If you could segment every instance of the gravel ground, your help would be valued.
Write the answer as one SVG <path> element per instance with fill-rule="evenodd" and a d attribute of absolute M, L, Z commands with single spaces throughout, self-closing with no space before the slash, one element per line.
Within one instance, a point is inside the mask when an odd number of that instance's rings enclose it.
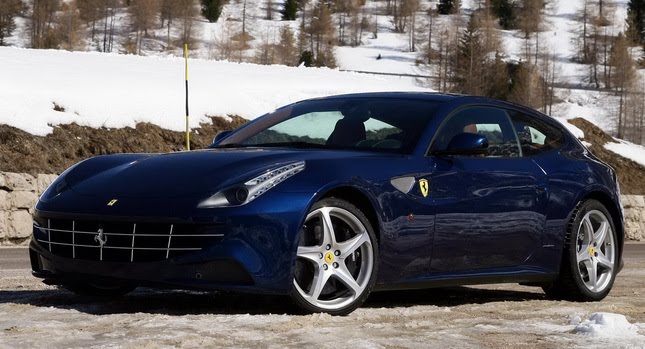
<path fill-rule="evenodd" d="M 95 299 L 78 297 L 68 292 L 44 285 L 30 275 L 28 266 L 15 258 L 0 264 L 0 348 L 77 348 L 260 347 L 265 348 L 298 347 L 335 348 L 339 347 L 368 348 L 452 347 L 471 348 L 533 347 L 538 348 L 645 348 L 645 271 L 638 267 L 644 262 L 645 245 L 636 244 L 626 258 L 626 267 L 619 275 L 611 293 L 604 301 L 595 303 L 580 303 L 546 300 L 540 289 L 510 284 L 436 289 L 432 290 L 374 293 L 363 307 L 346 317 L 334 317 L 324 314 L 292 315 L 283 298 L 240 295 L 140 289 L 122 299 L 104 302 Z M 630 324 L 606 322 L 589 335 L 575 328 L 597 311 L 624 315 Z M 6 249 L 0 249 L 0 259 L 8 254 Z"/>

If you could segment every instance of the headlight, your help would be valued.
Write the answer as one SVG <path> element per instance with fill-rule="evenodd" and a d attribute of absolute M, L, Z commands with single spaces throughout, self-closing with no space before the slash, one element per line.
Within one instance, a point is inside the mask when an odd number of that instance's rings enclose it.
<path fill-rule="evenodd" d="M 216 193 L 199 204 L 198 208 L 211 208 L 220 207 L 239 206 L 244 205 L 254 200 L 272 188 L 301 171 L 305 169 L 305 161 L 299 161 L 282 166 L 268 171 L 242 184 L 230 187 Z"/>

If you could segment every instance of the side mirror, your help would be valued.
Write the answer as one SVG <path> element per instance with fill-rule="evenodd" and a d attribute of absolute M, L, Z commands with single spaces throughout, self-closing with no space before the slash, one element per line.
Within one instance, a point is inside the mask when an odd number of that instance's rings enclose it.
<path fill-rule="evenodd" d="M 228 136 L 232 131 L 233 130 L 225 130 L 217 133 L 213 139 L 212 144 L 214 144 L 218 142 Z"/>
<path fill-rule="evenodd" d="M 449 143 L 446 150 L 433 151 L 433 155 L 487 155 L 489 143 L 486 137 L 472 133 L 461 133 L 454 136 Z"/>

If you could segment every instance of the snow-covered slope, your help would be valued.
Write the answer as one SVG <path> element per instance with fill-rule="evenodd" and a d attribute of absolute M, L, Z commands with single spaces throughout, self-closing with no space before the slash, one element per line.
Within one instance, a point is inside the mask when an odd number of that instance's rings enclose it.
<path fill-rule="evenodd" d="M 36 135 L 51 133 L 51 125 L 75 122 L 79 124 L 95 127 L 118 127 L 133 126 L 138 122 L 150 122 L 172 130 L 182 130 L 185 124 L 184 97 L 184 61 L 179 58 L 147 57 L 92 53 L 73 53 L 62 51 L 0 48 L 0 123 L 16 127 Z M 344 72 L 322 68 L 294 68 L 282 66 L 267 66 L 200 60 L 191 60 L 190 65 L 190 90 L 191 126 L 198 126 L 200 122 L 209 122 L 208 116 L 238 115 L 251 119 L 285 104 L 299 100 L 333 94 L 374 91 L 411 90 L 426 90 L 417 86 L 409 79 L 391 78 Z M 54 110 L 54 104 L 64 108 L 64 112 Z"/>
<path fill-rule="evenodd" d="M 0 48 L 0 123 L 8 124 L 38 135 L 50 132 L 50 125 L 75 122 L 83 125 L 115 127 L 132 126 L 137 122 L 151 122 L 168 129 L 179 130 L 184 127 L 183 94 L 183 62 L 172 55 L 181 55 L 181 48 L 176 47 L 159 52 L 166 42 L 166 29 L 159 28 L 152 30 L 142 53 L 149 58 L 89 53 L 83 54 L 49 51 L 30 51 Z M 249 119 L 276 107 L 299 99 L 346 92 L 396 90 L 422 90 L 433 85 L 433 79 L 343 73 L 336 70 L 293 68 L 221 62 L 205 59 L 217 57 L 216 42 L 240 29 L 243 1 L 232 1 L 225 5 L 220 21 L 212 24 L 200 19 L 196 24 L 196 43 L 192 45 L 191 56 L 202 58 L 191 63 L 191 126 L 207 121 L 206 115 L 237 114 Z M 424 1 L 417 17 L 417 52 L 409 52 L 409 34 L 394 32 L 392 17 L 384 15 L 386 1 L 368 0 L 363 14 L 369 23 L 377 23 L 377 38 L 371 30 L 365 30 L 357 47 L 343 46 L 336 49 L 337 61 L 340 69 L 382 73 L 428 75 L 432 70 L 418 63 L 428 28 L 427 9 L 436 6 L 437 0 Z M 581 88 L 591 87 L 588 80 L 589 66 L 575 62 L 577 42 L 581 29 L 578 16 L 585 0 L 554 0 L 546 7 L 540 35 L 541 48 L 554 54 L 558 83 Z M 616 128 L 617 97 L 603 92 L 562 88 L 555 90 L 560 101 L 553 107 L 553 115 L 582 138 L 582 134 L 563 119 L 583 117 L 612 134 Z M 289 26 L 297 37 L 300 21 L 280 21 L 280 2 L 273 2 L 273 20 L 266 20 L 266 0 L 246 0 L 247 28 L 254 39 L 244 55 L 244 60 L 252 60 L 256 48 L 267 42 L 277 42 L 281 27 Z M 433 25 L 435 40 L 440 31 L 463 28 L 469 16 L 479 5 L 480 1 L 462 0 L 461 14 L 435 17 Z M 500 31 L 506 61 L 520 61 L 524 55 L 525 41 L 520 31 Z M 612 36 L 623 30 L 628 0 L 612 0 L 605 3 L 608 19 L 614 24 L 604 29 Z M 26 19 L 18 18 L 18 28 L 8 42 L 14 46 L 28 46 Z M 117 32 L 128 33 L 125 9 L 118 13 Z M 621 152 L 625 156 L 636 153 L 634 160 L 644 156 L 641 147 L 629 152 Z M 116 41 L 115 52 L 123 51 L 124 37 Z M 54 103 L 64 108 L 64 112 L 53 111 Z M 95 44 L 87 42 L 87 50 L 95 50 Z"/>

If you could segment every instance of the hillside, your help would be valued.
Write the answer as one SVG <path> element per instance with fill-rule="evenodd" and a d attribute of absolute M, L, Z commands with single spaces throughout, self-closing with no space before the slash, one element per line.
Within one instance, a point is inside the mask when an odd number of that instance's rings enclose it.
<path fill-rule="evenodd" d="M 128 8 L 123 4 L 111 10 L 110 25 L 115 36 L 109 53 L 99 53 L 103 48 L 102 18 L 97 19 L 97 35 L 91 40 L 89 25 L 80 26 L 80 35 L 73 49 L 87 52 L 23 49 L 30 46 L 29 6 L 16 20 L 17 28 L 5 43 L 13 47 L 0 47 L 0 171 L 60 171 L 77 159 L 91 155 L 125 151 L 170 151 L 182 149 L 181 132 L 184 128 L 184 69 L 177 20 L 169 32 L 156 17 L 153 26 L 142 35 L 138 55 L 124 54 L 132 51 L 133 30 Z M 281 21 L 281 1 L 233 0 L 225 4 L 219 21 L 211 24 L 198 14 L 194 16 L 190 56 L 190 126 L 194 132 L 194 147 L 204 147 L 216 131 L 244 120 L 225 117 L 236 114 L 245 119 L 252 119 L 279 106 L 302 99 L 341 93 L 402 90 L 428 91 L 444 90 L 438 78 L 443 63 L 426 61 L 427 36 L 433 33 L 432 50 L 439 51 L 444 39 L 458 41 L 473 13 L 479 12 L 485 1 L 463 0 L 457 14 L 428 16 L 430 9 L 436 9 L 438 0 L 422 2 L 415 13 L 414 29 L 397 30 L 390 0 L 367 0 L 358 15 L 366 22 L 356 41 L 333 47 L 337 69 L 252 64 L 270 62 L 259 58 L 280 54 L 278 45 L 283 28 L 288 27 L 296 40 L 302 39 L 300 10 L 295 21 Z M 610 138 L 617 133 L 617 116 L 622 99 L 602 82 L 598 85 L 589 79 L 594 64 L 581 62 L 578 56 L 582 28 L 580 12 L 584 4 L 596 4 L 588 0 L 549 0 L 541 12 L 543 19 L 536 32 L 527 37 L 520 29 L 507 30 L 495 25 L 492 30 L 501 41 L 500 58 L 507 66 L 515 66 L 530 58 L 531 44 L 540 45 L 534 63 L 538 70 L 545 64 L 550 64 L 553 105 L 544 110 L 574 131 L 586 135 L 593 151 L 611 162 L 617 153 L 627 159 L 625 182 L 638 178 L 645 158 L 645 148 Z M 618 33 L 624 31 L 628 0 L 603 0 L 606 23 L 601 27 L 604 37 L 614 41 Z M 249 36 L 247 46 L 235 52 L 224 50 L 243 24 Z M 622 96 L 632 102 L 645 101 L 644 88 Z M 338 31 L 342 12 L 331 13 L 331 31 Z M 630 123 L 626 136 L 638 135 L 638 128 Z M 631 47 L 632 60 L 640 59 L 642 52 Z M 640 192 L 638 179 L 634 185 L 626 184 L 631 192 Z M 642 68 L 634 72 L 635 82 L 645 74 Z M 527 95 L 537 95 L 539 91 L 528 88 Z M 637 117 L 638 110 L 636 102 L 630 109 Z M 312 11 L 315 1 L 307 4 L 307 11 Z M 568 121 L 573 118 L 581 118 L 590 122 Z M 272 19 L 267 19 L 269 7 L 272 11 Z M 411 51 L 411 39 L 417 43 Z"/>
<path fill-rule="evenodd" d="M 623 156 L 606 148 L 607 144 L 613 144 L 617 140 L 608 135 L 598 127 L 592 123 L 582 118 L 575 118 L 568 121 L 584 132 L 583 142 L 585 142 L 592 153 L 611 166 L 616 170 L 621 188 L 622 194 L 645 195 L 645 164 L 633 160 L 627 157 L 636 158 L 635 154 L 624 154 Z M 645 149 L 640 149 L 641 154 L 645 154 Z"/>

